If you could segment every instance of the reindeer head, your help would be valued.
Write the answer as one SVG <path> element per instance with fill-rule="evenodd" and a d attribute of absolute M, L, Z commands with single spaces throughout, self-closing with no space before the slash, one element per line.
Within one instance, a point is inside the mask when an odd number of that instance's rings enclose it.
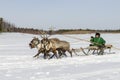
<path fill-rule="evenodd" d="M 34 37 L 30 43 L 29 42 L 29 46 L 32 48 L 35 48 L 39 43 L 40 42 L 38 38 Z"/>
<path fill-rule="evenodd" d="M 44 44 L 45 47 L 48 43 L 49 45 L 49 39 L 47 39 L 51 36 L 48 36 L 46 32 L 41 32 L 41 39 L 42 37 L 41 43 Z"/>

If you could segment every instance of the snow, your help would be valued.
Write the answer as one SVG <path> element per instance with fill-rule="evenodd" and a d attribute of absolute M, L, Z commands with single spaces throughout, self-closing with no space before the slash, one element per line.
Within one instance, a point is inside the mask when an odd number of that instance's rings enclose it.
<path fill-rule="evenodd" d="M 82 52 L 79 52 L 80 56 L 73 55 L 72 59 L 68 53 L 68 57 L 64 57 L 60 59 L 52 58 L 54 59 L 49 60 L 45 60 L 41 57 L 43 56 L 41 53 L 40 58 L 37 59 L 32 57 L 37 53 L 37 49 L 30 49 L 28 45 L 34 36 L 36 36 L 40 38 L 40 35 L 25 34 L 19 33 L 0 33 L 0 80 L 68 80 L 66 79 L 71 80 L 119 80 L 120 76 L 120 50 L 114 49 L 113 47 L 112 52 L 115 52 L 115 54 L 106 54 L 102 56 L 94 55 L 85 56 Z M 62 40 L 65 40 L 71 43 L 71 48 L 75 48 L 86 47 L 90 44 L 88 42 L 80 41 L 75 39 L 69 38 L 71 37 L 66 37 L 66 35 L 54 35 L 50 37 L 56 37 Z M 102 34 L 102 36 L 107 42 L 107 44 L 111 44 L 115 46 L 114 47 L 120 48 L 119 41 L 120 43 L 120 34 Z M 68 36 L 73 36 L 79 38 L 89 40 L 90 36 L 94 36 L 94 34 L 78 34 L 76 35 L 70 35 Z"/>

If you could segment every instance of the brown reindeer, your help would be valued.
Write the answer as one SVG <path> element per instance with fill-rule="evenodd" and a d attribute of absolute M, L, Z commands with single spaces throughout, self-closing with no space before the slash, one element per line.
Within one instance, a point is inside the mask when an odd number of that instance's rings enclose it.
<path fill-rule="evenodd" d="M 59 58 L 62 54 L 67 55 L 65 53 L 67 50 L 70 54 L 72 58 L 72 53 L 70 49 L 70 45 L 69 42 L 65 41 L 62 41 L 56 38 L 54 38 L 48 39 L 48 37 L 44 37 L 41 41 L 42 45 L 43 43 L 45 47 L 45 51 L 52 51 L 54 53 L 50 58 L 50 60 L 53 56 L 57 56 L 55 57 L 58 58 L 57 55 L 56 49 L 57 51 L 58 49 L 58 53 L 60 54 Z"/>

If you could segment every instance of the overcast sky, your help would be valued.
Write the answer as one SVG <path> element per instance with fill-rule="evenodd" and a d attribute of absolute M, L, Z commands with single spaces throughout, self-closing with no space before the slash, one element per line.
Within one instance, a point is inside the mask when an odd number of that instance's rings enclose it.
<path fill-rule="evenodd" d="M 2 17 L 7 21 L 15 24 L 20 27 L 26 27 L 42 29 L 47 29 L 52 26 L 56 28 L 57 29 L 63 28 L 68 29 L 66 28 L 73 29 L 79 28 L 86 29 L 86 28 L 93 29 L 120 29 L 120 0 L 0 0 L 0 17 Z"/>

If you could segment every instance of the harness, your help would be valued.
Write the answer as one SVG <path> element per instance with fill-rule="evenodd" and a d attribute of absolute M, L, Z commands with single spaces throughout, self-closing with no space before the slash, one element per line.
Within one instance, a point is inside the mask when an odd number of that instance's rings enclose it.
<path fill-rule="evenodd" d="M 48 43 L 44 45 L 44 48 L 47 50 L 51 49 L 50 48 L 51 42 L 49 41 L 47 41 Z"/>

